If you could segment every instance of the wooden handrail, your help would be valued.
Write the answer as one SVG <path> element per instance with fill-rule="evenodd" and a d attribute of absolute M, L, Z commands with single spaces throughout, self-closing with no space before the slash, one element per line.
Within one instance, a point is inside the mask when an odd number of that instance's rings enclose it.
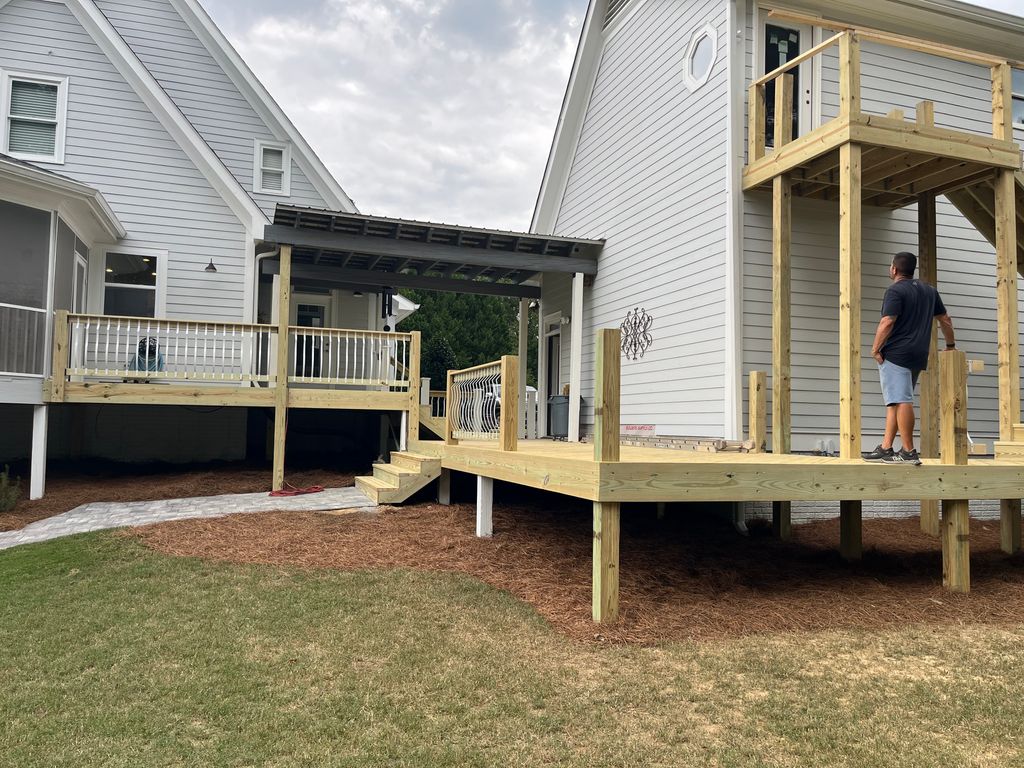
<path fill-rule="evenodd" d="M 298 331 L 306 333 L 311 333 L 318 332 L 328 334 L 334 333 L 337 334 L 346 333 L 357 334 L 361 336 L 393 339 L 398 340 L 410 341 L 412 338 L 412 333 L 372 331 L 359 329 L 341 328 L 297 326 L 288 326 L 289 334 L 293 331 Z"/>
<path fill-rule="evenodd" d="M 469 367 L 464 369 L 452 370 L 449 371 L 449 375 L 452 376 L 474 372 L 490 368 L 500 368 L 500 360 Z"/>
<path fill-rule="evenodd" d="M 765 85 L 780 75 L 798 66 L 809 59 L 812 58 L 838 42 L 848 32 L 840 32 L 790 61 L 778 67 L 774 70 L 753 81 L 752 85 L 757 86 Z"/>

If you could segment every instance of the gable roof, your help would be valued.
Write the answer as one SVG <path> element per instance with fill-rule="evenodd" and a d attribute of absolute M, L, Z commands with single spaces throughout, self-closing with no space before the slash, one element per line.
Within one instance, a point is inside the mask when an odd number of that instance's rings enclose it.
<path fill-rule="evenodd" d="M 230 43 L 197 0 L 168 0 L 214 59 L 273 133 L 278 140 L 291 142 L 294 148 L 293 157 L 317 191 L 332 209 L 357 212 L 355 205 L 291 121 Z"/>
<path fill-rule="evenodd" d="M 178 108 L 92 0 L 62 0 L 82 26 L 152 113 L 249 231 L 256 235 L 268 221 L 267 217 L 229 171 L 222 161 Z"/>

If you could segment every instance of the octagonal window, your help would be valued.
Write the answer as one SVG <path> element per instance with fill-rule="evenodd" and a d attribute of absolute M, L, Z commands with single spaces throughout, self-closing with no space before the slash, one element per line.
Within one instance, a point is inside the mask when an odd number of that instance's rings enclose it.
<path fill-rule="evenodd" d="M 688 47 L 685 60 L 684 79 L 688 88 L 693 91 L 704 85 L 709 79 L 714 67 L 717 57 L 717 31 L 713 25 L 707 24 L 694 33 Z"/>

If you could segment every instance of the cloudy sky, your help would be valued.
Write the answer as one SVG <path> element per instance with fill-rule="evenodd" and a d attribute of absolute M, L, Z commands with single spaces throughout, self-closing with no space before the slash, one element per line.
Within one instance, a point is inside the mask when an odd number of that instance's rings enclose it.
<path fill-rule="evenodd" d="M 523 230 L 528 227 L 588 0 L 201 0 L 204 6 L 364 213 Z M 1022 0 L 977 0 L 984 7 L 1019 12 Z"/>

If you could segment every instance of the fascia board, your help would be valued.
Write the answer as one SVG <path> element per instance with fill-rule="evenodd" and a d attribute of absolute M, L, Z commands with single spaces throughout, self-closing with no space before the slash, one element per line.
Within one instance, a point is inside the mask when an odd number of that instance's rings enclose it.
<path fill-rule="evenodd" d="M 63 0 L 67 6 L 116 68 L 176 142 L 246 227 L 256 232 L 269 222 L 267 217 L 231 174 L 221 160 L 206 143 L 107 19 L 91 0 Z"/>
<path fill-rule="evenodd" d="M 85 204 L 104 232 L 115 240 L 124 238 L 128 234 L 100 191 L 79 182 L 0 160 L 0 179 L 6 179 L 15 184 L 21 184 L 72 199 Z"/>
<path fill-rule="evenodd" d="M 606 0 L 590 0 L 588 9 L 566 91 L 564 96 L 531 222 L 530 232 L 552 234 L 555 224 L 555 218 L 571 169 L 572 158 L 579 139 L 603 47 L 603 36 L 599 19 L 604 16 L 598 12 L 606 7 Z"/>
<path fill-rule="evenodd" d="M 171 4 L 235 85 L 279 140 L 288 140 L 295 146 L 293 157 L 318 192 L 332 209 L 349 212 L 358 212 L 353 202 L 298 130 L 202 7 L 196 0 L 168 0 Z"/>

